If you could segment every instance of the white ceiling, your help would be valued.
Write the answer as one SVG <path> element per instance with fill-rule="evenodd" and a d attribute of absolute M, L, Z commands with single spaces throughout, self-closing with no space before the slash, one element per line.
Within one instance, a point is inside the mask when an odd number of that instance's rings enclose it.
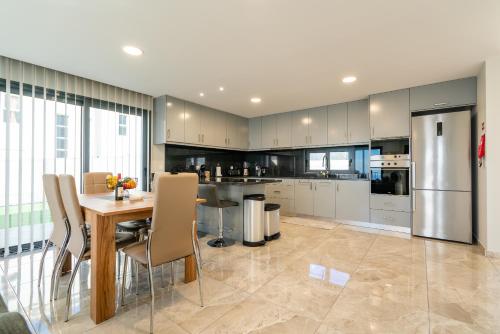
<path fill-rule="evenodd" d="M 0 0 L 0 54 L 156 96 L 167 94 L 245 116 L 255 116 L 358 99 L 373 93 L 475 75 L 483 59 L 500 54 L 500 0 L 316 0 L 168 0 L 149 1 L 127 0 Z M 120 48 L 126 44 L 132 44 L 144 50 L 144 56 L 133 58 L 124 54 Z M 345 75 L 356 75 L 359 81 L 349 86 L 340 83 Z M 249 98 L 257 95 L 264 101 L 259 105 L 251 105 Z M 219 85 L 226 87 L 223 93 L 218 92 Z M 206 93 L 204 98 L 199 97 L 200 90 Z"/>

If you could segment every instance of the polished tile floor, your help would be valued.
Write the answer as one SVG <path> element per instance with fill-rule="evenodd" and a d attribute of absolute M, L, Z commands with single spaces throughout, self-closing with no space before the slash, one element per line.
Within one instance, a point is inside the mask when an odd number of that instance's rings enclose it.
<path fill-rule="evenodd" d="M 169 286 L 170 274 L 166 267 L 162 288 L 161 272 L 157 270 L 155 282 L 156 299 L 155 328 L 157 333 L 358 333 L 500 333 L 500 261 L 482 256 L 479 247 L 409 237 L 407 235 L 342 225 L 332 222 L 299 218 L 282 217 L 282 238 L 259 248 L 248 248 L 237 244 L 224 250 L 206 247 L 207 236 L 202 239 L 202 253 L 204 265 L 204 288 L 206 307 L 199 307 L 198 283 L 183 284 L 183 264 L 180 260 L 175 267 L 175 287 Z M 1 269 L 0 292 L 12 310 L 17 309 L 28 317 L 37 333 L 144 333 L 148 331 L 149 300 L 146 271 L 140 273 L 139 295 L 135 295 L 134 283 L 128 286 L 125 307 L 117 307 L 117 316 L 97 326 L 89 319 L 89 265 L 84 264 L 73 289 L 72 316 L 69 322 L 64 323 L 64 300 L 67 277 L 62 280 L 60 298 L 52 304 L 47 299 L 52 256 L 49 256 L 40 291 L 37 287 L 37 273 L 40 253 L 8 258 L 0 263 Z"/>

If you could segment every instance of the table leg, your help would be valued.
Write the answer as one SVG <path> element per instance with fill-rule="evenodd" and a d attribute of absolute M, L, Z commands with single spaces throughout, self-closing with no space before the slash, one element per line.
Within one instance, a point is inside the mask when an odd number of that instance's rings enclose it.
<path fill-rule="evenodd" d="M 65 275 L 71 272 L 72 268 L 72 265 L 71 254 L 68 252 L 63 260 L 63 264 L 61 274 L 64 275 Z"/>
<path fill-rule="evenodd" d="M 197 276 L 196 269 L 196 258 L 193 254 L 189 256 L 185 257 L 185 277 L 184 282 L 187 283 L 191 282 L 196 280 Z M 197 239 L 197 224 L 195 224 L 195 236 Z"/>
<path fill-rule="evenodd" d="M 91 225 L 91 300 L 90 307 L 91 319 L 98 324 L 114 316 L 115 312 L 115 300 L 116 296 L 115 287 L 115 226 L 111 217 L 105 216 L 101 216 L 89 211 L 86 214 L 86 219 Z"/>

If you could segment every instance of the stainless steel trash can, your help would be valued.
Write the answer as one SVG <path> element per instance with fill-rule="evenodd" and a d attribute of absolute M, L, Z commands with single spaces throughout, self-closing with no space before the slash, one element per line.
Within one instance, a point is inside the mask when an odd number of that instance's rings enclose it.
<path fill-rule="evenodd" d="M 265 219 L 264 214 L 264 206 L 265 196 L 262 194 L 254 194 L 250 195 L 244 195 L 244 226 L 243 245 L 253 247 L 261 246 L 265 244 L 264 233 L 264 223 Z"/>
<path fill-rule="evenodd" d="M 266 241 L 278 239 L 280 236 L 280 204 L 268 203 L 265 206 L 265 216 L 264 237 Z"/>

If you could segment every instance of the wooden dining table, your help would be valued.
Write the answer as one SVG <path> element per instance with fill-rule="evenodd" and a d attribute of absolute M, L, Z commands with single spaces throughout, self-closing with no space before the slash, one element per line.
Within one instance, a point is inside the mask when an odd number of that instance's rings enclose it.
<path fill-rule="evenodd" d="M 87 223 L 91 225 L 91 293 L 90 314 L 93 321 L 98 324 L 114 316 L 116 301 L 116 257 L 115 240 L 116 224 L 121 222 L 144 219 L 152 217 L 153 207 L 153 193 L 143 192 L 134 192 L 143 195 L 143 200 L 131 201 L 127 199 L 120 201 L 115 201 L 113 193 L 95 194 L 89 195 L 83 194 L 79 196 L 79 201 Z M 185 283 L 196 280 L 196 260 L 193 254 L 185 258 Z M 205 199 L 197 199 L 197 204 L 204 203 Z M 196 209 L 193 217 L 196 219 Z"/>

